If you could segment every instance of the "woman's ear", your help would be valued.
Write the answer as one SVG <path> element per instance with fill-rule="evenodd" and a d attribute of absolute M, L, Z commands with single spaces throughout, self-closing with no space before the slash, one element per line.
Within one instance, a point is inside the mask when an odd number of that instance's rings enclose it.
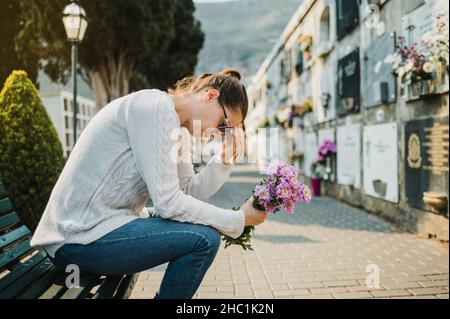
<path fill-rule="evenodd" d="M 216 89 L 211 88 L 206 91 L 206 102 L 208 102 L 208 103 L 214 100 L 219 98 L 220 94 L 220 92 Z"/>

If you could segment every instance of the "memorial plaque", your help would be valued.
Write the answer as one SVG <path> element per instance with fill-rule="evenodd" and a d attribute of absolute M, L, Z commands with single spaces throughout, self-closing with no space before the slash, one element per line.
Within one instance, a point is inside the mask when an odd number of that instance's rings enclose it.
<path fill-rule="evenodd" d="M 312 177 L 312 170 L 311 166 L 314 161 L 316 160 L 317 142 L 317 136 L 315 132 L 310 132 L 305 134 L 304 145 L 305 152 L 304 155 L 304 165 L 305 175 L 309 177 Z"/>
<path fill-rule="evenodd" d="M 424 202 L 424 193 L 440 193 L 448 196 L 449 160 L 449 122 L 448 117 L 440 117 L 436 118 L 429 118 L 411 121 L 406 123 L 405 128 L 405 188 L 406 198 L 409 205 L 429 211 L 431 207 Z M 442 213 L 448 215 L 448 211 L 447 204 L 439 208 L 433 207 Z"/>
<path fill-rule="evenodd" d="M 402 24 L 403 34 L 405 38 L 406 42 L 408 46 L 414 43 L 418 43 L 418 49 L 420 49 L 422 37 L 427 33 L 433 30 L 433 15 L 434 1 L 428 1 L 423 5 L 421 6 L 402 18 Z"/>
<path fill-rule="evenodd" d="M 387 56 L 394 53 L 396 49 L 396 36 L 394 32 L 390 35 L 386 35 L 375 40 L 367 49 L 364 54 L 364 104 L 367 108 L 389 103 L 394 103 L 396 100 L 396 79 L 393 74 L 392 70 L 392 66 L 384 62 Z"/>
<path fill-rule="evenodd" d="M 375 197 L 383 199 L 390 202 L 398 203 L 398 132 L 396 123 L 383 124 L 363 127 L 363 182 L 365 194 Z"/>
<path fill-rule="evenodd" d="M 359 0 L 336 0 L 337 11 L 337 36 L 338 40 L 342 39 L 346 35 L 359 25 Z"/>
<path fill-rule="evenodd" d="M 337 128 L 337 183 L 343 185 L 351 185 L 357 189 L 361 188 L 361 124 L 353 124 L 355 125 L 341 126 Z"/>
<path fill-rule="evenodd" d="M 351 113 L 358 113 L 360 110 L 360 66 L 359 49 L 357 49 L 343 58 L 338 62 L 338 70 L 337 93 L 337 107 L 336 107 L 338 115 L 342 116 Z"/>

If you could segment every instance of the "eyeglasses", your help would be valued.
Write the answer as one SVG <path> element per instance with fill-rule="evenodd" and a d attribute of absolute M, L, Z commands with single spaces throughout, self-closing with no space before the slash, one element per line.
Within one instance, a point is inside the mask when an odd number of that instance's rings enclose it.
<path fill-rule="evenodd" d="M 219 105 L 222 107 L 224 115 L 224 119 L 225 125 L 222 125 L 216 128 L 221 132 L 222 135 L 226 134 L 226 133 L 228 129 L 230 133 L 233 134 L 233 131 L 234 127 L 230 125 L 230 124 L 226 111 L 225 107 L 221 104 Z"/>

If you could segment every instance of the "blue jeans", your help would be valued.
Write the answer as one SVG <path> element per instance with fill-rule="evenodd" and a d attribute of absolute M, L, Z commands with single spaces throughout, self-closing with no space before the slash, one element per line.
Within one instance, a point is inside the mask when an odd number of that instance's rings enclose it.
<path fill-rule="evenodd" d="M 80 273 L 112 275 L 122 275 L 140 272 L 168 262 L 168 267 L 165 273 L 159 290 L 154 298 L 167 299 L 191 299 L 203 280 L 205 274 L 216 256 L 220 243 L 220 233 L 212 227 L 178 222 L 160 218 L 146 218 L 133 221 L 109 233 L 103 237 L 87 245 L 75 244 L 67 244 L 58 249 L 52 260 L 57 267 L 64 270 L 68 264 L 77 264 L 80 268 Z"/>

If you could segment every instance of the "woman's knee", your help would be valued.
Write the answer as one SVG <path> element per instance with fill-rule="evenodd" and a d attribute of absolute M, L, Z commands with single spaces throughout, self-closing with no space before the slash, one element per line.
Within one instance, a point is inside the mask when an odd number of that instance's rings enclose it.
<path fill-rule="evenodd" d="M 203 246 L 208 249 L 211 254 L 216 254 L 220 246 L 221 242 L 221 236 L 219 232 L 214 228 L 207 226 L 199 226 L 198 234 L 200 235 L 201 240 L 199 240 L 203 243 L 202 247 Z"/>

